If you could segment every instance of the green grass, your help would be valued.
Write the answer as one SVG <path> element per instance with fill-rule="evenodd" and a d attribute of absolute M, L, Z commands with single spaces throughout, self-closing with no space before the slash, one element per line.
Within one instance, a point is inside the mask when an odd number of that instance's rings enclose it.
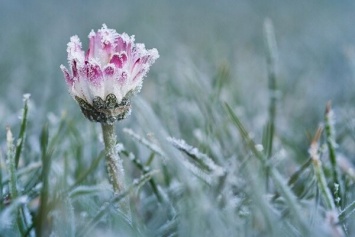
<path fill-rule="evenodd" d="M 354 145 L 355 139 L 352 79 L 352 61 L 351 46 L 355 40 L 355 34 L 346 23 L 354 4 L 310 4 L 305 12 L 303 2 L 289 6 L 281 1 L 272 3 L 222 0 L 220 4 L 193 2 L 187 10 L 179 4 L 160 2 L 156 5 L 133 1 L 129 4 L 105 2 L 98 6 L 96 2 L 90 1 L 84 6 L 79 3 L 42 3 L 35 1 L 36 5 L 7 5 L 5 9 L 22 12 L 14 21 L 18 28 L 4 26 L 9 33 L 1 36 L 0 62 L 0 236 L 277 236 L 355 236 L 355 202 Z M 136 35 L 136 42 L 145 42 L 148 48 L 157 47 L 160 57 L 145 80 L 141 94 L 132 99 L 132 115 L 116 124 L 119 154 L 124 161 L 126 189 L 115 197 L 106 172 L 103 140 L 100 124 L 89 122 L 80 112 L 79 106 L 69 97 L 59 68 L 59 64 L 65 64 L 65 48 L 70 36 L 77 33 L 83 40 L 91 28 L 97 29 L 104 21 L 110 27 Z M 130 214 L 119 211 L 119 203 L 129 199 Z M 22 25 L 35 11 L 39 14 L 30 19 L 31 26 Z M 0 14 L 0 20 L 9 23 L 8 14 Z M 24 93 L 31 93 L 31 97 L 22 99 Z M 339 54 L 344 49 L 348 58 Z M 273 21 L 264 21 L 268 16 Z"/>

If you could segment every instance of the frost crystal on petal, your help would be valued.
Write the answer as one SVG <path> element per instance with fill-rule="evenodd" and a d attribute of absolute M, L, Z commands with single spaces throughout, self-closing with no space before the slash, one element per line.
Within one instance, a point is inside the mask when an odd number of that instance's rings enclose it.
<path fill-rule="evenodd" d="M 109 29 L 104 23 L 101 28 L 96 32 L 92 29 L 88 36 L 89 40 L 89 47 L 85 53 L 82 49 L 82 43 L 77 35 L 72 36 L 67 46 L 68 60 L 69 67 L 60 66 L 68 86 L 70 93 L 79 104 L 84 115 L 88 118 L 93 121 L 104 123 L 113 123 L 114 121 L 122 119 L 129 115 L 131 110 L 129 98 L 134 94 L 139 92 L 142 86 L 143 80 L 148 72 L 150 67 L 159 56 L 158 52 L 155 48 L 149 50 L 145 49 L 145 45 L 139 43 L 135 44 L 135 39 L 134 35 L 130 36 L 125 33 L 119 34 L 113 29 Z"/>

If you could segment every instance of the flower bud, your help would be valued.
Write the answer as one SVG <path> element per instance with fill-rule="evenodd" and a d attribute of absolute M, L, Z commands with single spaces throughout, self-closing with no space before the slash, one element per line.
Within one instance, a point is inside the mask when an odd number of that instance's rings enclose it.
<path fill-rule="evenodd" d="M 151 66 L 159 56 L 157 49 L 146 50 L 144 44 L 134 43 L 134 36 L 129 36 L 125 33 L 119 34 L 113 29 L 108 29 L 105 24 L 97 32 L 91 31 L 89 35 L 89 48 L 85 53 L 82 49 L 82 45 L 78 36 L 72 36 L 67 48 L 69 69 L 62 65 L 60 66 L 63 73 L 71 95 L 78 103 L 83 113 L 89 120 L 97 122 L 111 124 L 118 120 L 124 119 L 129 115 L 131 110 L 130 97 L 139 92 L 142 86 L 143 80 Z"/>

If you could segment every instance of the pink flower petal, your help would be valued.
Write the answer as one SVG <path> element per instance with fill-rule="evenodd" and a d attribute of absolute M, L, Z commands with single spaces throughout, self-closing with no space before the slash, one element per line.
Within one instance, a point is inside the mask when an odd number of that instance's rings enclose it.
<path fill-rule="evenodd" d="M 141 58 L 138 58 L 134 63 L 131 69 L 131 72 L 133 72 L 133 70 L 137 67 L 142 65 L 141 62 Z"/>
<path fill-rule="evenodd" d="M 81 51 L 81 47 L 82 45 L 78 36 L 76 35 L 75 35 L 70 38 L 70 42 L 66 45 L 68 46 L 67 51 L 69 53 L 75 52 L 79 52 Z"/>
<path fill-rule="evenodd" d="M 135 75 L 133 75 L 133 79 L 132 80 L 133 82 L 137 80 L 141 79 L 145 76 L 146 72 L 147 71 L 143 68 Z"/>
<path fill-rule="evenodd" d="M 98 29 L 98 34 L 99 34 L 101 39 L 101 43 L 104 45 L 112 45 L 113 47 L 116 38 L 120 36 L 119 35 L 114 29 L 108 29 L 106 25 L 104 23 L 102 27 L 99 31 Z"/>
<path fill-rule="evenodd" d="M 78 71 L 77 64 L 76 60 L 73 60 L 71 65 L 72 67 L 73 78 L 74 77 L 78 77 Z"/>
<path fill-rule="evenodd" d="M 107 65 L 104 69 L 104 74 L 107 76 L 112 76 L 114 74 L 115 70 L 113 66 L 111 65 Z"/>
<path fill-rule="evenodd" d="M 118 81 L 121 85 L 126 83 L 127 81 L 128 76 L 127 72 L 123 71 L 120 76 L 119 75 Z"/>
<path fill-rule="evenodd" d="M 122 62 L 119 56 L 119 55 L 116 54 L 112 56 L 110 60 L 110 63 L 113 63 L 116 67 L 121 68 L 122 68 Z"/>
<path fill-rule="evenodd" d="M 96 35 L 94 31 L 92 30 L 89 35 L 89 48 L 86 55 L 87 57 L 84 59 L 89 60 L 87 59 L 91 58 L 95 57 L 95 45 Z"/>
<path fill-rule="evenodd" d="M 125 63 L 126 63 L 127 59 L 127 55 L 124 53 L 120 54 L 114 54 L 111 58 L 110 63 L 113 63 L 116 67 L 121 68 L 122 68 Z"/>
<path fill-rule="evenodd" d="M 68 60 L 69 62 L 75 59 L 78 60 L 82 61 L 84 58 L 84 53 L 81 48 L 81 45 L 82 47 L 79 37 L 75 35 L 70 38 L 70 42 L 67 45 Z"/>
<path fill-rule="evenodd" d="M 115 51 L 118 52 L 123 52 L 121 51 L 129 52 L 131 51 L 132 45 L 134 42 L 134 36 L 129 36 L 125 33 L 120 34 L 122 35 L 118 35 L 118 36 L 115 40 L 115 46 L 116 44 Z"/>
<path fill-rule="evenodd" d="M 67 83 L 69 86 L 72 86 L 74 82 L 73 78 L 70 76 L 69 72 L 66 68 L 65 66 L 61 65 L 60 67 L 63 73 Z"/>
<path fill-rule="evenodd" d="M 146 50 L 144 44 L 135 43 L 134 36 L 130 36 L 126 33 L 118 34 L 115 29 L 110 29 L 104 24 L 101 29 L 96 32 L 92 30 L 89 35 L 89 46 L 85 53 L 82 49 L 82 45 L 78 36 L 72 36 L 67 48 L 69 65 L 68 69 L 61 65 L 65 80 L 70 88 L 72 95 L 82 99 L 91 105 L 94 97 L 106 98 L 107 95 L 112 93 L 121 100 L 131 91 L 138 91 L 142 84 L 143 78 L 149 70 L 149 68 L 159 56 L 157 49 Z"/>
<path fill-rule="evenodd" d="M 121 52 L 120 57 L 121 59 L 123 64 L 125 64 L 128 58 L 126 52 Z"/>
<path fill-rule="evenodd" d="M 116 48 L 115 50 L 119 52 L 119 51 L 123 51 L 126 50 L 127 44 L 122 38 L 123 37 L 118 37 L 116 41 Z"/>
<path fill-rule="evenodd" d="M 99 65 L 93 63 L 87 62 L 86 61 L 84 68 L 84 74 L 88 81 L 94 85 L 97 86 L 99 86 L 103 80 L 103 74 L 101 69 Z"/>
<path fill-rule="evenodd" d="M 102 49 L 105 53 L 107 56 L 108 59 L 109 57 L 112 53 L 112 46 L 109 44 L 104 44 Z"/>

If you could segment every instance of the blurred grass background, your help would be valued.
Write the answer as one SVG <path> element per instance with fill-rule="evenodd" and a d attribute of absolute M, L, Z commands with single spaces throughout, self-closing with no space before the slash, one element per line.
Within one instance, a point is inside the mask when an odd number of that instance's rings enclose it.
<path fill-rule="evenodd" d="M 280 66 L 280 84 L 282 88 L 282 96 L 281 107 L 285 115 L 293 122 L 297 122 L 305 113 L 309 114 L 304 126 L 314 126 L 315 121 L 327 100 L 332 100 L 338 106 L 351 104 L 353 83 L 353 66 L 347 56 L 353 44 L 355 33 L 352 23 L 354 19 L 352 0 L 339 3 L 334 1 L 317 2 L 299 1 L 232 1 L 224 0 L 219 2 L 205 1 L 185 1 L 173 2 L 157 0 L 152 3 L 141 1 L 103 1 L 99 3 L 95 1 L 45 1 L 2 1 L 0 10 L 1 34 L 1 105 L 3 113 L 12 112 L 19 108 L 21 101 L 10 98 L 20 98 L 23 93 L 31 93 L 34 103 L 45 113 L 52 111 L 56 113 L 62 110 L 76 111 L 74 105 L 63 91 L 67 91 L 58 65 L 66 63 L 66 46 L 70 36 L 77 34 L 86 47 L 88 32 L 92 29 L 98 29 L 104 23 L 118 31 L 136 35 L 136 41 L 145 43 L 147 48 L 156 47 L 162 55 L 145 83 L 144 98 L 154 104 L 163 99 L 155 97 L 157 91 L 166 90 L 167 85 L 173 85 L 171 93 L 175 93 L 183 80 L 187 78 L 185 67 L 196 69 L 207 77 L 204 81 L 208 82 L 216 73 L 216 69 L 226 64 L 230 71 L 230 81 L 235 97 L 228 99 L 248 101 L 247 110 L 259 112 L 265 103 L 263 92 L 266 84 L 265 50 L 262 29 L 264 19 L 268 17 L 272 20 L 276 31 L 279 50 Z M 1 123 L 12 123 L 6 116 L 1 116 Z M 255 95 L 252 99 L 248 98 L 252 90 Z"/>
<path fill-rule="evenodd" d="M 15 1 L 3 0 L 0 4 L 0 120 L 2 156 L 6 154 L 5 126 L 10 126 L 15 135 L 19 133 L 23 94 L 30 93 L 27 138 L 20 164 L 23 167 L 39 160 L 43 145 L 39 138 L 44 124 L 49 123 L 49 136 L 54 137 L 65 113 L 65 127 L 55 144 L 56 150 L 52 158 L 53 187 L 62 190 L 73 184 L 101 153 L 99 126 L 86 120 L 68 93 L 59 64 L 67 64 L 66 45 L 72 35 L 78 34 L 86 49 L 88 42 L 87 36 L 91 29 L 97 30 L 104 22 L 110 28 L 136 36 L 136 42 L 145 44 L 147 48 L 157 48 L 160 56 L 145 79 L 143 88 L 138 97 L 133 99 L 133 112 L 129 118 L 117 124 L 118 140 L 141 161 L 147 161 L 153 152 L 122 131 L 126 126 L 139 135 L 160 143 L 169 160 L 155 158 L 151 166 L 162 171 L 157 180 L 168 201 L 159 205 L 151 199 L 152 190 L 142 192 L 136 201 L 143 204 L 137 212 L 145 215 L 136 224 L 141 235 L 162 236 L 233 236 L 236 230 L 242 236 L 259 236 L 291 232 L 285 227 L 268 232 L 266 223 L 278 220 L 268 208 L 269 202 L 260 198 L 273 193 L 259 188 L 264 186 L 263 179 L 248 175 L 248 170 L 264 170 L 262 165 L 244 165 L 250 156 L 222 103 L 227 102 L 243 122 L 258 143 L 262 143 L 264 126 L 267 122 L 269 101 L 267 57 L 263 27 L 266 18 L 270 18 L 274 26 L 278 48 L 277 83 L 280 94 L 277 103 L 276 131 L 274 149 L 278 167 L 286 180 L 308 157 L 308 149 L 312 137 L 323 118 L 326 102 L 331 100 L 336 116 L 337 140 L 340 144 L 339 154 L 347 158 L 350 168 L 354 162 L 354 118 L 355 34 L 354 21 L 355 1 L 285 1 L 277 0 L 165 1 L 68 1 Z M 164 141 L 167 136 L 180 138 L 212 157 L 215 162 L 229 171 L 227 178 L 229 185 L 210 190 L 181 165 L 182 155 Z M 64 198 L 59 206 L 69 202 L 74 206 L 77 228 L 85 225 L 85 218 L 93 214 L 109 195 L 107 191 L 90 199 L 86 195 Z M 103 162 L 80 184 L 95 185 L 105 180 L 104 166 Z M 128 185 L 142 173 L 129 160 L 125 159 Z M 237 200 L 224 201 L 224 208 L 214 205 L 217 190 Z M 250 203 L 259 202 L 261 211 L 249 207 Z M 353 190 L 349 192 L 347 205 L 354 200 Z M 51 197 L 55 201 L 56 193 L 52 187 Z M 354 227 L 349 227 L 350 233 L 354 234 Z M 314 219 L 320 218 L 315 210 Z M 297 230 L 289 236 L 297 236 Z M 308 201 L 317 197 L 315 193 Z"/>
<path fill-rule="evenodd" d="M 216 3 L 209 1 L 177 2 L 157 1 L 150 3 L 139 1 L 122 2 L 116 1 L 105 1 L 99 4 L 95 1 L 77 2 L 15 2 L 5 1 L 0 11 L 2 30 L 1 39 L 1 90 L 3 113 L 0 117 L 0 123 L 11 124 L 17 120 L 10 116 L 20 107 L 21 100 L 8 98 L 19 98 L 25 93 L 31 93 L 36 111 L 32 113 L 38 119 L 44 119 L 49 111 L 57 114 L 64 110 L 81 117 L 76 105 L 67 94 L 58 65 L 66 63 L 66 45 L 71 35 L 78 34 L 85 47 L 87 43 L 87 34 L 92 29 L 97 29 L 104 23 L 118 31 L 136 35 L 136 41 L 145 43 L 148 48 L 155 47 L 160 51 L 161 59 L 154 65 L 141 95 L 155 108 L 161 110 L 160 117 L 165 121 L 164 116 L 178 118 L 189 115 L 176 114 L 176 109 L 169 109 L 183 105 L 185 94 L 194 94 L 190 86 L 201 88 L 199 84 L 212 85 L 220 68 L 227 68 L 229 76 L 226 88 L 231 88 L 222 99 L 242 106 L 254 126 L 261 125 L 265 119 L 267 83 L 265 51 L 262 26 L 266 16 L 272 20 L 276 31 L 279 50 L 279 63 L 280 79 L 278 83 L 281 93 L 279 126 L 292 133 L 293 138 L 304 141 L 305 134 L 314 130 L 328 100 L 332 100 L 336 108 L 345 110 L 345 116 L 352 107 L 354 80 L 354 61 L 353 42 L 355 31 L 352 26 L 354 3 L 347 1 L 336 3 L 332 1 L 309 3 L 305 1 L 294 2 L 290 1 L 223 1 Z M 184 131 L 186 137 L 192 137 L 188 132 L 192 130 L 188 127 Z M 165 124 L 168 128 L 175 129 L 177 124 L 171 125 Z M 180 103 L 176 103 L 175 95 L 180 99 Z M 178 131 L 187 126 L 179 125 Z"/>

